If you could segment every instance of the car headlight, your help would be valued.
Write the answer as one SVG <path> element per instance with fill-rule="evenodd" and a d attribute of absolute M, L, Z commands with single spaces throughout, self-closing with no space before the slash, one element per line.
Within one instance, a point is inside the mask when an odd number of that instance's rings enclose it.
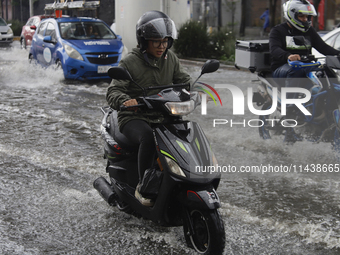
<path fill-rule="evenodd" d="M 8 34 L 13 34 L 13 32 L 11 28 L 8 28 L 7 33 Z"/>
<path fill-rule="evenodd" d="M 177 175 L 184 177 L 186 177 L 186 176 L 182 170 L 175 161 L 167 157 L 165 157 L 167 163 L 172 173 L 176 174 Z"/>
<path fill-rule="evenodd" d="M 170 112 L 171 115 L 186 115 L 192 112 L 195 108 L 195 104 L 193 100 L 188 100 L 190 101 L 180 102 L 169 102 L 165 103 L 165 105 Z"/>
<path fill-rule="evenodd" d="M 79 60 L 84 61 L 83 57 L 81 55 L 77 50 L 70 46 L 66 44 L 63 44 L 63 48 L 64 46 L 65 51 L 68 55 L 70 57 L 74 59 L 75 59 Z"/>

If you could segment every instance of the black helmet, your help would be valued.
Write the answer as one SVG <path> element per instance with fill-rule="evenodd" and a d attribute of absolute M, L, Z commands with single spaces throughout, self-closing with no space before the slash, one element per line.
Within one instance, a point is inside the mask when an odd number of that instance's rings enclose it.
<path fill-rule="evenodd" d="M 173 41 L 173 39 L 177 39 L 177 33 L 176 28 L 174 23 L 167 15 L 162 12 L 158 11 L 148 11 L 141 16 L 137 23 L 136 28 L 136 32 L 137 42 L 141 50 L 141 51 L 145 51 L 147 47 L 147 43 L 146 41 L 150 39 L 159 38 L 163 39 L 167 37 L 169 38 L 167 49 L 171 48 Z"/>
<path fill-rule="evenodd" d="M 307 32 L 310 27 L 312 22 L 311 19 L 312 16 L 317 16 L 317 14 L 313 5 L 311 4 L 306 0 L 290 0 L 283 4 L 283 6 L 284 16 L 291 25 L 297 29 L 303 32 Z M 303 22 L 298 19 L 298 14 L 300 13 L 306 15 L 308 15 L 308 19 L 307 22 Z"/>

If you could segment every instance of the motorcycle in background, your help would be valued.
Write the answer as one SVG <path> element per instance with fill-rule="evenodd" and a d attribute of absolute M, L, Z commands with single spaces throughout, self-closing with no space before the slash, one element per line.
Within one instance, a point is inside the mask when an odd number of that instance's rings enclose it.
<path fill-rule="evenodd" d="M 220 181 L 220 173 L 214 173 L 203 170 L 209 167 L 217 166 L 217 160 L 201 127 L 196 123 L 182 118 L 194 110 L 200 103 L 200 95 L 195 91 L 188 92 L 185 88 L 190 84 L 176 84 L 165 86 L 159 86 L 143 88 L 134 81 L 128 71 L 121 67 L 113 67 L 108 71 L 111 78 L 121 80 L 129 80 L 135 83 L 143 92 L 144 96 L 139 98 L 137 107 L 144 111 L 153 112 L 162 112 L 165 121 L 152 125 L 154 134 L 156 155 L 153 169 L 145 171 L 144 178 L 148 177 L 150 186 L 145 189 L 154 201 L 153 207 L 147 207 L 141 204 L 135 197 L 135 190 L 138 180 L 137 148 L 119 130 L 117 120 L 117 112 L 109 107 L 102 107 L 104 116 L 101 125 L 101 133 L 104 140 L 104 156 L 107 160 L 106 171 L 109 175 L 109 183 L 103 176 L 96 179 L 93 184 L 103 198 L 111 205 L 116 205 L 119 210 L 132 215 L 145 218 L 164 226 L 183 226 L 185 239 L 188 246 L 195 249 L 199 254 L 223 254 L 225 239 L 224 225 L 218 210 L 220 206 L 220 201 L 216 191 Z M 219 67 L 219 62 L 215 60 L 209 60 L 202 66 L 201 75 L 216 71 Z M 146 96 L 146 90 L 161 90 L 158 94 Z M 120 110 L 125 110 L 129 107 L 122 106 Z"/>
<path fill-rule="evenodd" d="M 310 115 L 305 115 L 300 111 L 296 111 L 289 125 L 285 126 L 281 125 L 283 119 L 287 124 L 289 121 L 286 117 L 281 115 L 280 92 L 282 84 L 273 79 L 270 72 L 266 71 L 261 71 L 256 74 L 260 83 L 258 90 L 253 96 L 253 102 L 262 107 L 262 110 L 267 110 L 271 108 L 273 101 L 273 89 L 277 87 L 278 93 L 278 107 L 272 114 L 268 115 L 259 116 L 259 135 L 264 139 L 269 139 L 278 138 L 290 144 L 300 141 L 306 140 L 314 142 L 330 142 L 337 153 L 340 152 L 340 91 L 340 85 L 337 74 L 334 70 L 340 70 L 340 60 L 338 56 L 326 56 L 324 65 L 320 63 L 311 55 L 301 56 L 302 61 L 293 61 L 288 63 L 295 69 L 298 69 L 313 66 L 318 66 L 320 71 L 308 73 L 309 81 L 312 85 L 310 90 L 311 94 L 310 100 L 302 105 L 312 114 Z M 304 37 L 298 36 L 293 38 L 297 45 L 305 45 Z M 273 125 L 272 119 L 280 120 Z M 300 94 L 300 99 L 306 95 Z"/>

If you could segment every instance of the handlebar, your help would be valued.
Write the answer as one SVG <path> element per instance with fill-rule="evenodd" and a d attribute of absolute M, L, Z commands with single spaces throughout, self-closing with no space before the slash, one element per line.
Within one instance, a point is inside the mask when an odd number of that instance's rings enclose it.
<path fill-rule="evenodd" d="M 179 84 L 175 84 L 167 85 L 148 87 L 145 89 L 150 90 L 161 89 L 159 90 L 170 88 L 182 88 L 189 87 L 190 89 L 190 83 L 183 83 Z M 121 105 L 119 110 L 121 111 L 125 111 L 129 109 L 130 108 L 141 107 L 147 105 L 148 107 L 148 103 L 144 101 L 144 103 L 140 103 L 136 105 L 130 106 Z"/>
<path fill-rule="evenodd" d="M 309 67 L 315 66 L 319 66 L 322 64 L 318 61 L 314 62 L 308 62 L 296 61 L 292 61 L 288 60 L 288 64 L 295 70 L 300 70 L 298 69 Z"/>
<path fill-rule="evenodd" d="M 136 104 L 138 105 L 129 106 L 121 105 L 120 107 L 120 111 L 125 111 L 129 109 L 130 108 L 140 107 L 146 105 L 144 104 Z"/>
<path fill-rule="evenodd" d="M 148 87 L 147 90 L 163 89 L 179 87 L 190 87 L 190 83 L 183 83 L 179 84 L 174 84 L 168 85 L 156 86 Z"/>

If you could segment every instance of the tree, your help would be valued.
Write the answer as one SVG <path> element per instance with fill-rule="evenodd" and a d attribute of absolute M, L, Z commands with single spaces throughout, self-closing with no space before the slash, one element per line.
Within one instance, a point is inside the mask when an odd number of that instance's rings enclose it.
<path fill-rule="evenodd" d="M 241 20 L 239 33 L 241 37 L 245 36 L 246 17 L 247 5 L 247 0 L 241 0 Z"/>
<path fill-rule="evenodd" d="M 276 22 L 276 10 L 277 0 L 269 0 L 269 7 L 270 23 L 270 27 L 275 27 L 273 26 L 277 25 Z"/>
<path fill-rule="evenodd" d="M 225 0 L 224 3 L 228 12 L 228 9 L 231 13 L 231 19 L 232 17 L 231 26 L 232 30 L 234 33 L 235 17 L 237 2 L 240 0 Z"/>

